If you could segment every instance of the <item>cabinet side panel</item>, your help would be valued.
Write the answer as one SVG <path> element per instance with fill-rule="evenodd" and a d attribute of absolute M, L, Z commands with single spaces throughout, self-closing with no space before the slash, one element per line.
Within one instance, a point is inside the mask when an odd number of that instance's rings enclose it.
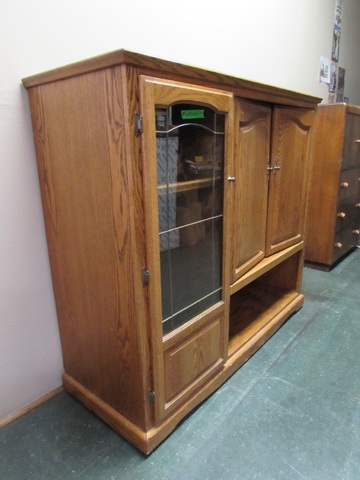
<path fill-rule="evenodd" d="M 344 139 L 344 128 L 345 110 L 342 105 L 326 105 L 317 107 L 312 153 L 312 166 L 308 200 L 308 204 L 306 224 L 305 259 L 309 261 L 327 264 L 332 263 L 336 219 L 336 211 L 338 199 L 339 180 L 342 164 L 342 154 Z"/>
<path fill-rule="evenodd" d="M 139 405 L 143 404 L 144 394 L 138 362 L 141 347 L 136 336 L 132 265 L 131 210 L 129 204 L 131 186 L 127 173 L 125 123 L 122 87 L 113 68 L 84 75 L 30 89 L 30 97 L 39 174 L 57 311 L 66 373 L 140 427 L 144 421 Z"/>

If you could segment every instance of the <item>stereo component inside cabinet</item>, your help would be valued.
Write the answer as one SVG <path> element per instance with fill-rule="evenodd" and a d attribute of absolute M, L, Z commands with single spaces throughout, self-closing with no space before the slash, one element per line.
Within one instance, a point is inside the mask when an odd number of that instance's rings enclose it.
<path fill-rule="evenodd" d="M 161 443 L 187 414 L 229 378 L 303 303 L 301 288 L 305 202 L 309 163 L 309 150 L 313 112 L 320 99 L 122 50 L 23 79 L 29 96 L 48 247 L 64 362 L 63 386 L 144 453 L 148 453 Z"/>
<path fill-rule="evenodd" d="M 312 169 L 306 225 L 306 239 L 305 258 L 307 266 L 329 270 L 359 243 L 360 235 L 360 107 L 348 104 L 322 104 L 317 107 L 312 157 Z"/>

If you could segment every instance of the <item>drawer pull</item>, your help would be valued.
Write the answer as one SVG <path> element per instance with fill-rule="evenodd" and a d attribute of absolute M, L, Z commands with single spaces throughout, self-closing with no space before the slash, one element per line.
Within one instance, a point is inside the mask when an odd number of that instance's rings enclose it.
<path fill-rule="evenodd" d="M 339 212 L 337 215 L 337 217 L 341 218 L 345 218 L 346 217 L 346 213 L 344 212 Z"/>
<path fill-rule="evenodd" d="M 353 229 L 353 234 L 358 235 L 360 235 L 360 230 L 356 229 L 354 231 Z"/>
<path fill-rule="evenodd" d="M 342 248 L 342 243 L 340 242 L 338 242 L 334 244 L 334 247 L 339 249 Z"/>
<path fill-rule="evenodd" d="M 360 143 L 360 139 L 356 139 L 354 143 Z"/>
<path fill-rule="evenodd" d="M 355 206 L 355 207 L 360 208 L 360 203 L 356 203 Z"/>
<path fill-rule="evenodd" d="M 341 188 L 346 189 L 349 187 L 349 183 L 348 182 L 344 182 L 342 183 L 341 184 Z"/>

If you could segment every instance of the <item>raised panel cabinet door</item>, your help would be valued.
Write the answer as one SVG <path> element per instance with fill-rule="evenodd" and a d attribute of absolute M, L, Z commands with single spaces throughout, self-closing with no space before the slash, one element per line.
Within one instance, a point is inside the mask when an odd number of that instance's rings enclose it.
<path fill-rule="evenodd" d="M 142 76 L 140 80 L 141 105 L 144 125 L 142 137 L 143 172 L 145 200 L 145 216 L 147 269 L 150 273 L 150 282 L 148 286 L 149 312 L 149 327 L 151 332 L 156 419 L 164 418 L 170 397 L 172 410 L 201 385 L 212 372 L 220 369 L 227 353 L 226 344 L 225 318 L 228 306 L 224 277 L 226 249 L 223 244 L 227 236 L 224 231 L 224 190 L 225 160 L 227 153 L 228 125 L 232 125 L 233 96 L 228 92 L 150 77 Z M 208 323 L 210 316 L 217 318 L 216 329 L 207 334 L 199 335 L 200 326 Z M 185 334 L 187 348 L 177 348 L 177 339 L 182 342 Z M 176 340 L 168 353 L 166 339 Z M 190 353 L 187 366 L 185 356 Z M 212 344 L 204 346 L 206 340 Z M 186 366 L 186 372 L 179 372 Z M 197 363 L 201 357 L 203 364 Z M 220 340 L 214 342 L 214 336 Z"/>
<path fill-rule="evenodd" d="M 275 107 L 273 112 L 271 156 L 269 187 L 268 215 L 266 245 L 266 255 L 270 255 L 299 242 L 303 240 L 307 185 L 309 170 L 309 159 L 310 133 L 314 115 L 312 110 L 295 108 Z"/>
<path fill-rule="evenodd" d="M 232 187 L 233 199 L 232 226 L 232 282 L 234 282 L 255 265 L 265 256 L 265 242 L 268 194 L 268 175 L 267 170 L 270 154 L 271 107 L 261 104 L 240 99 L 236 99 L 235 108 L 235 136 L 234 159 L 234 171 L 235 181 Z"/>

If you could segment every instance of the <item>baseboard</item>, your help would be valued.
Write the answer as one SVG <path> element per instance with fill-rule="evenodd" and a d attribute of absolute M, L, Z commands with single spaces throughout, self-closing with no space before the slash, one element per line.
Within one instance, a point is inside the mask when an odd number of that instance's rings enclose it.
<path fill-rule="evenodd" d="M 58 394 L 63 391 L 63 387 L 61 386 L 44 395 L 17 411 L 9 415 L 3 419 L 0 419 L 0 428 L 12 422 L 23 415 L 27 413 Z"/>

